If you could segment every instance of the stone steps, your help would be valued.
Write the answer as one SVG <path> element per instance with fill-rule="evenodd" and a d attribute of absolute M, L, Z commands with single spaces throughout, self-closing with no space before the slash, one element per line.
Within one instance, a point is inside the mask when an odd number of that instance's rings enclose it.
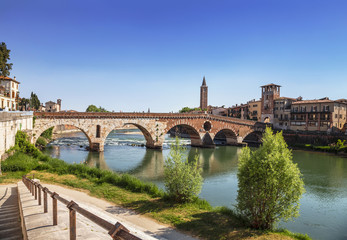
<path fill-rule="evenodd" d="M 20 218 L 18 202 L 17 186 L 13 186 L 0 186 L 0 239 L 9 240 L 14 239 L 19 240 L 23 239 Z"/>

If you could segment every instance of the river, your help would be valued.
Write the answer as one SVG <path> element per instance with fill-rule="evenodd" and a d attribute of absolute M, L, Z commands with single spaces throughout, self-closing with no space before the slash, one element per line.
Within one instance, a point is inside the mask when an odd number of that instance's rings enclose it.
<path fill-rule="evenodd" d="M 332 240 L 347 239 L 347 158 L 328 154 L 302 151 L 293 151 L 293 161 L 298 164 L 304 179 L 306 192 L 300 201 L 300 217 L 296 218 L 294 222 L 281 222 L 278 227 L 286 228 L 293 232 L 306 233 L 314 239 L 325 240 Z M 147 149 L 140 145 L 145 143 L 144 137 L 135 130 L 131 134 L 118 130 L 111 132 L 106 140 L 104 151 L 100 153 L 90 152 L 85 149 L 89 142 L 82 132 L 64 134 L 49 144 L 45 151 L 50 156 L 62 159 L 70 163 L 85 163 L 90 166 L 131 174 L 143 180 L 150 181 L 163 188 L 163 170 L 164 160 L 169 152 L 169 145 L 175 140 L 167 136 L 162 151 L 158 150 Z M 189 147 L 190 140 L 182 140 L 187 146 L 187 153 L 191 159 L 197 154 L 199 155 L 199 163 L 203 169 L 204 182 L 200 197 L 206 199 L 214 206 L 225 206 L 233 208 L 236 203 L 237 191 L 237 168 L 238 158 L 241 148 L 232 146 L 218 146 L 214 149 L 206 149 Z"/>

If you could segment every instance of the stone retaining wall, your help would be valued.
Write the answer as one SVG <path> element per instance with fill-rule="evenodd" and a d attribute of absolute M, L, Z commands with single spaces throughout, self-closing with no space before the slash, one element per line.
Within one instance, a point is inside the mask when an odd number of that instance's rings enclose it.
<path fill-rule="evenodd" d="M 15 145 L 15 136 L 18 130 L 28 131 L 32 131 L 33 127 L 33 113 L 31 112 L 0 112 L 0 157 L 3 161 L 7 156 L 5 153 L 7 150 Z"/>

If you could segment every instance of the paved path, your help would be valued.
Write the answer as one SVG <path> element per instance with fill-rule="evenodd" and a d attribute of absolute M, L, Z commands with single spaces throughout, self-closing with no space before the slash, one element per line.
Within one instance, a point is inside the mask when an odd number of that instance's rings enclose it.
<path fill-rule="evenodd" d="M 22 234 L 20 218 L 19 212 L 18 201 L 17 186 L 12 184 L 13 185 L 0 185 L 0 239 L 5 240 L 18 240 L 23 239 Z"/>
<path fill-rule="evenodd" d="M 56 192 L 62 197 L 68 200 L 73 200 L 82 207 L 104 219 L 112 223 L 120 222 L 134 234 L 143 239 L 191 240 L 196 239 L 160 224 L 151 219 L 137 214 L 132 211 L 117 206 L 104 200 L 89 196 L 88 194 L 78 191 L 54 185 L 41 183 L 43 186 L 48 188 L 51 192 Z M 18 184 L 21 195 L 24 214 L 29 239 L 40 239 L 44 240 L 53 239 L 68 239 L 69 234 L 68 215 L 68 208 L 58 201 L 58 226 L 52 226 L 52 201 L 49 196 L 48 209 L 48 213 L 43 213 L 43 206 L 38 206 L 37 202 L 21 181 Z M 105 230 L 90 221 L 77 213 L 77 239 L 112 239 Z"/>

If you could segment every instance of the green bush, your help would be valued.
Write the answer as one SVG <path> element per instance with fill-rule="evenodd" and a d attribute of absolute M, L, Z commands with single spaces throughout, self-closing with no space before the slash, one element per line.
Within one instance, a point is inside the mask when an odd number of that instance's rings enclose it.
<path fill-rule="evenodd" d="M 41 137 L 45 138 L 46 139 L 51 140 L 52 138 L 53 132 L 53 128 L 55 127 L 52 127 L 44 131 L 41 135 Z"/>
<path fill-rule="evenodd" d="M 32 157 L 20 152 L 16 152 L 16 153 L 8 158 L 4 161 L 2 163 L 1 167 L 2 171 L 7 172 L 12 172 L 21 171 L 26 173 L 29 172 L 34 169 L 39 165 L 38 161 Z"/>
<path fill-rule="evenodd" d="M 47 142 L 43 137 L 39 137 L 36 142 L 36 147 L 40 148 L 40 149 L 44 148 L 47 144 Z"/>
<path fill-rule="evenodd" d="M 26 153 L 36 158 L 43 154 L 34 146 L 34 145 L 29 142 L 28 137 L 26 133 L 21 131 L 19 131 L 16 133 L 15 142 L 15 149 L 16 149 L 24 153 Z"/>
<path fill-rule="evenodd" d="M 180 142 L 178 138 L 176 138 L 175 144 L 171 145 L 170 153 L 168 157 L 166 158 L 164 168 L 164 181 L 165 187 L 170 198 L 171 198 L 177 202 L 190 202 L 197 198 L 197 195 L 200 193 L 203 181 L 201 174 L 201 170 L 198 166 L 198 161 L 197 157 L 191 162 L 188 161 L 188 157 L 185 153 L 184 154 L 185 150 Z"/>
<path fill-rule="evenodd" d="M 256 150 L 252 152 L 248 147 L 243 148 L 239 158 L 238 183 L 237 209 L 249 222 L 252 227 L 258 229 L 271 229 L 275 223 L 282 219 L 286 221 L 299 215 L 299 201 L 304 191 L 304 185 L 300 171 L 296 164 L 292 162 L 292 154 L 284 140 L 281 132 L 274 135 L 271 129 L 267 128 L 263 136 L 263 144 Z"/>

